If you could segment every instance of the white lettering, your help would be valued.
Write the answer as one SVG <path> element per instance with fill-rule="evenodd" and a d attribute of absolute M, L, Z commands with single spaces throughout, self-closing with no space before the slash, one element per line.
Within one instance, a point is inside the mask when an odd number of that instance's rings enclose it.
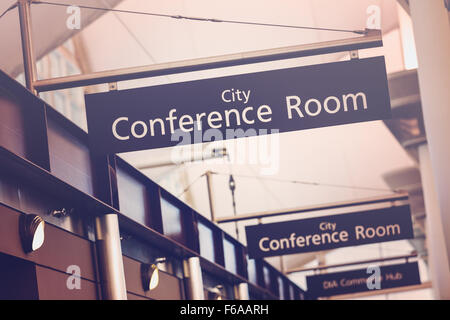
<path fill-rule="evenodd" d="M 262 105 L 258 108 L 257 113 L 257 118 L 262 122 L 269 122 L 273 119 L 271 117 L 264 119 L 263 116 L 271 115 L 272 113 L 272 112 L 271 108 L 267 105 Z M 265 108 L 265 112 L 264 110 Z"/>
<path fill-rule="evenodd" d="M 128 122 L 128 117 L 119 117 L 113 122 L 112 127 L 112 132 L 115 138 L 119 140 L 129 140 L 129 135 L 127 136 L 120 136 L 117 132 L 117 126 L 119 122 L 124 121 Z"/>
<path fill-rule="evenodd" d="M 297 96 L 287 96 L 286 98 L 286 102 L 288 114 L 288 118 L 291 119 L 292 119 L 292 109 L 296 109 L 295 110 L 299 116 L 303 118 L 304 116 L 302 112 L 300 111 L 299 107 L 301 103 L 301 99 Z M 291 100 L 295 100 L 295 104 L 293 104 L 292 105 Z"/>

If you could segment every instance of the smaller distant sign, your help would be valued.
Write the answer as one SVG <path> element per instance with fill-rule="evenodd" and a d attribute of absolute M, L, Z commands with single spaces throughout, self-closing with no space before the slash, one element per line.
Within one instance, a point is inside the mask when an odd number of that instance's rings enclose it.
<path fill-rule="evenodd" d="M 344 214 L 276 223 L 254 225 L 246 227 L 247 244 L 249 257 L 253 259 L 271 256 L 318 251 L 345 247 L 413 238 L 413 232 L 411 214 L 409 205 L 408 205 Z"/>
<path fill-rule="evenodd" d="M 412 263 L 399 264 L 383 266 L 377 267 L 348 271 L 316 275 L 307 277 L 308 299 L 314 299 L 324 297 L 361 292 L 394 288 L 421 284 L 417 261 Z M 375 281 L 379 281 L 378 288 Z"/>

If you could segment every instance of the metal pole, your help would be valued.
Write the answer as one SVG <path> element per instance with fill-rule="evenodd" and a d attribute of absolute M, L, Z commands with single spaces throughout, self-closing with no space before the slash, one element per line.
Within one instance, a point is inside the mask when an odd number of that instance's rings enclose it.
<path fill-rule="evenodd" d="M 364 36 L 360 37 L 309 44 L 262 50 L 204 58 L 194 59 L 129 68 L 100 72 L 35 81 L 35 88 L 40 92 L 106 83 L 137 79 L 142 78 L 209 69 L 264 62 L 338 52 L 349 51 L 383 46 L 381 31 L 377 30 L 368 30 Z"/>
<path fill-rule="evenodd" d="M 200 264 L 200 257 L 192 257 L 184 261 L 184 270 L 185 276 L 187 280 L 188 298 L 190 300 L 204 300 L 204 289 L 202 276 L 202 272 Z"/>
<path fill-rule="evenodd" d="M 127 295 L 124 271 L 122 254 L 118 219 L 117 214 L 108 214 L 96 217 L 96 243 L 99 259 L 99 269 L 100 271 L 103 299 L 108 300 L 127 300 Z"/>
<path fill-rule="evenodd" d="M 428 146 L 426 142 L 418 146 L 419 161 L 422 186 L 426 215 L 426 230 L 427 236 L 426 240 L 429 259 L 429 272 L 433 287 L 434 298 L 441 300 L 446 300 L 450 299 L 450 266 L 444 262 L 448 260 L 445 243 L 445 233 L 443 227 L 438 199 L 434 182 Z"/>
<path fill-rule="evenodd" d="M 397 194 L 393 195 L 383 196 L 350 201 L 339 202 L 303 207 L 292 208 L 281 210 L 270 211 L 260 212 L 236 216 L 237 217 L 229 217 L 219 218 L 215 221 L 218 223 L 226 223 L 254 219 L 269 217 L 292 214 L 324 210 L 334 209 L 347 207 L 364 205 L 399 201 L 408 200 L 408 194 Z"/>
<path fill-rule="evenodd" d="M 24 66 L 24 71 L 26 86 L 33 94 L 38 94 L 34 87 L 34 84 L 37 79 L 37 74 L 34 53 L 32 42 L 32 34 L 30 0 L 19 0 L 18 3 L 19 18 L 20 22 L 20 26 L 22 45 L 22 50 Z"/>
<path fill-rule="evenodd" d="M 242 282 L 244 283 L 240 283 L 235 286 L 235 289 L 237 297 L 240 300 L 250 300 L 249 295 L 249 288 L 248 283 Z"/>
<path fill-rule="evenodd" d="M 211 221 L 215 222 L 216 220 L 214 208 L 214 196 L 212 192 L 212 173 L 211 171 L 207 171 L 206 173 L 206 177 L 208 192 L 209 205 L 210 207 Z"/>

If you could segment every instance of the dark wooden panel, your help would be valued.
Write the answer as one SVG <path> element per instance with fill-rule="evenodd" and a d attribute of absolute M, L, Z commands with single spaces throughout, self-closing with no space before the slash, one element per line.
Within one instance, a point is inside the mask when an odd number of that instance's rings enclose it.
<path fill-rule="evenodd" d="M 70 265 L 78 265 L 81 270 L 81 277 L 96 281 L 95 265 L 93 258 L 93 243 L 90 241 L 77 236 L 47 223 L 45 229 L 45 240 L 43 246 L 37 251 L 27 254 L 24 253 L 21 245 L 18 227 L 20 213 L 4 206 L 0 205 L 0 252 L 8 254 L 65 272 Z"/>
<path fill-rule="evenodd" d="M 48 143 L 50 155 L 50 162 L 51 172 L 60 179 L 74 186 L 88 194 L 93 195 L 93 183 L 91 162 L 89 150 L 85 143 L 70 133 L 52 119 L 48 119 Z"/>
<path fill-rule="evenodd" d="M 14 207 L 19 208 L 20 204 L 19 203 L 19 190 L 17 181 L 8 173 L 3 170 L 4 169 L 0 164 L 0 203 L 4 203 L 10 206 Z"/>
<path fill-rule="evenodd" d="M 18 103 L 11 100 L 4 96 L 2 98 L 2 92 L 0 88 L 0 145 L 22 157 L 26 158 L 26 143 L 24 121 L 22 114 L 22 109 Z"/>
<path fill-rule="evenodd" d="M 67 281 L 70 275 L 43 267 L 39 266 L 36 266 L 36 273 L 39 295 L 39 300 L 95 300 L 98 298 L 97 293 L 97 284 L 94 282 L 82 279 L 81 278 L 80 289 L 74 289 L 70 290 L 67 286 Z"/>
<path fill-rule="evenodd" d="M 101 214 L 118 213 L 116 209 L 96 199 L 92 196 L 72 186 L 68 183 L 63 181 L 47 171 L 27 160 L 18 156 L 6 149 L 0 146 L 0 170 L 8 172 L 23 186 L 33 187 L 43 191 L 52 198 L 60 200 L 70 204 L 76 204 L 77 209 L 81 209 L 83 213 L 92 215 L 94 213 L 97 215 Z"/>
<path fill-rule="evenodd" d="M 34 300 L 38 299 L 38 290 L 36 276 L 36 269 L 34 264 L 28 261 L 19 259 L 8 255 L 0 254 L 0 300 Z"/>
<path fill-rule="evenodd" d="M 150 291 L 144 291 L 143 288 L 141 278 L 141 263 L 133 259 L 123 256 L 126 285 L 128 291 L 135 294 L 157 300 L 181 300 L 182 298 L 181 292 L 182 288 L 181 284 L 181 280 L 176 277 L 161 271 L 159 273 L 159 285 L 154 289 Z"/>
<path fill-rule="evenodd" d="M 15 176 L 16 172 L 6 169 L 0 165 L 0 202 L 23 212 L 38 214 L 45 217 L 46 221 L 50 221 L 51 223 L 71 232 L 83 236 L 87 235 L 84 223 L 87 220 L 82 218 L 86 211 L 75 206 L 80 204 L 73 199 L 67 200 L 48 194 L 49 190 L 37 184 L 31 184 L 27 181 Z M 65 207 L 68 211 L 74 209 L 72 214 L 58 218 L 53 217 L 48 213 L 52 210 L 58 210 Z"/>

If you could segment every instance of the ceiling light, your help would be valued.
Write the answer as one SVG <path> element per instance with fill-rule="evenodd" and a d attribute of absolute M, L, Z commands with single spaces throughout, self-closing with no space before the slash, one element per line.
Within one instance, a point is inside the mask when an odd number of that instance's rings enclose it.
<path fill-rule="evenodd" d="M 43 245 L 45 237 L 44 226 L 45 228 L 45 223 L 43 219 L 37 215 L 33 214 L 25 214 L 20 216 L 19 221 L 19 232 L 23 248 L 26 253 L 32 252 L 37 250 Z"/>

